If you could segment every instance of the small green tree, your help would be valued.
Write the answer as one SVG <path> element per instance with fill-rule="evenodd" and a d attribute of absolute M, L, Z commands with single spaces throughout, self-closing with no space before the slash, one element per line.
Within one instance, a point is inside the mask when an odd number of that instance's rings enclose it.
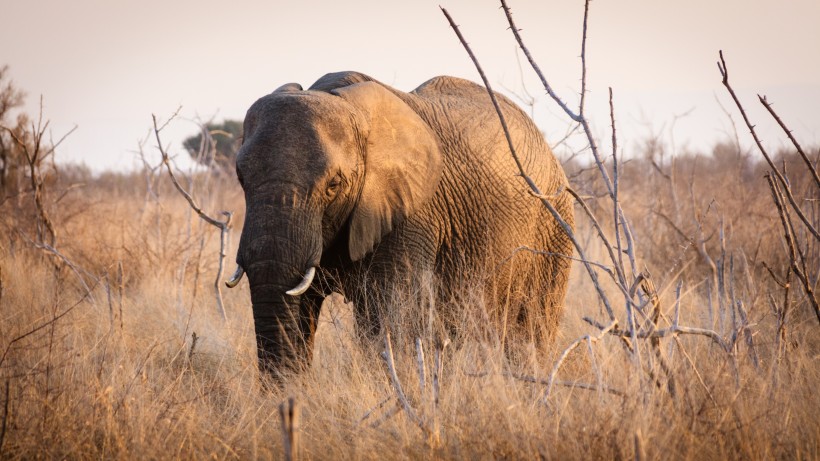
<path fill-rule="evenodd" d="M 240 145 L 243 131 L 243 122 L 235 120 L 225 120 L 221 123 L 208 123 L 202 126 L 199 134 L 184 139 L 183 146 L 192 158 L 199 163 L 205 165 L 223 169 L 232 169 L 235 164 L 236 155 Z"/>

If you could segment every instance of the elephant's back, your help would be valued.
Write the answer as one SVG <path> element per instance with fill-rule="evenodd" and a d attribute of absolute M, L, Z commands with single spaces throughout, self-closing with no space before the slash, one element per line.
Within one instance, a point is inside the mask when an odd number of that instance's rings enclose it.
<path fill-rule="evenodd" d="M 427 81 L 411 92 L 407 102 L 431 127 L 439 135 L 445 157 L 444 161 L 451 169 L 466 168 L 470 174 L 494 176 L 484 184 L 496 184 L 500 182 L 507 186 L 499 198 L 520 200 L 524 188 L 518 168 L 510 155 L 509 146 L 496 111 L 488 94 L 486 88 L 468 80 L 447 76 L 438 76 Z M 552 194 L 568 184 L 563 168 L 553 154 L 542 133 L 526 113 L 510 99 L 495 92 L 518 156 L 527 175 L 531 177 L 545 194 Z M 527 195 L 527 203 L 532 204 L 531 196 Z M 532 206 L 541 209 L 539 205 Z"/>
<path fill-rule="evenodd" d="M 508 145 L 495 109 L 485 87 L 465 79 L 448 76 L 438 76 L 426 81 L 410 93 L 422 99 L 429 107 L 417 107 L 417 112 L 431 124 L 440 124 L 443 119 L 448 125 L 435 130 L 441 135 L 457 137 L 475 131 L 478 127 L 486 135 L 458 141 L 470 144 L 469 148 L 487 151 L 487 143 L 496 144 L 494 153 L 499 156 L 510 157 Z M 535 178 L 563 179 L 562 186 L 566 181 L 565 176 L 541 132 L 531 119 L 518 105 L 502 94 L 494 92 L 511 134 L 516 151 L 524 166 L 528 175 Z M 515 169 L 514 174 L 519 173 L 514 164 L 510 162 L 510 167 Z M 544 184 L 545 189 L 552 184 Z"/>
<path fill-rule="evenodd" d="M 468 216 L 460 228 L 455 228 L 444 238 L 458 254 L 471 253 L 478 255 L 492 247 L 493 253 L 507 256 L 519 246 L 543 248 L 548 238 L 540 228 L 553 219 L 539 202 L 531 196 L 510 153 L 507 140 L 492 102 L 485 88 L 473 82 L 455 77 L 441 76 L 429 80 L 413 91 L 407 101 L 439 136 L 444 158 L 443 184 L 438 199 L 444 206 L 461 211 L 457 213 Z M 550 195 L 560 191 L 567 185 L 566 176 L 540 131 L 525 112 L 505 96 L 495 93 L 504 114 L 516 151 L 528 176 L 532 178 L 544 194 Z M 559 211 L 571 218 L 572 211 L 564 190 L 558 203 Z"/>

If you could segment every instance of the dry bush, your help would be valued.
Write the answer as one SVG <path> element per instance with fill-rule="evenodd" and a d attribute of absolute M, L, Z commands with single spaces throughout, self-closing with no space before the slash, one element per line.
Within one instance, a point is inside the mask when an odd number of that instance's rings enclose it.
<path fill-rule="evenodd" d="M 214 273 L 218 241 L 165 182 L 156 191 L 159 201 L 147 193 L 142 175 L 82 179 L 86 186 L 66 196 L 54 219 L 61 227 L 64 253 L 96 278 L 85 276 L 90 292 L 65 267 L 57 274 L 41 251 L 21 243 L 1 248 L 0 391 L 9 390 L 3 401 L 2 458 L 280 458 L 283 448 L 277 404 L 291 395 L 301 406 L 301 457 L 317 459 L 462 458 L 621 458 L 643 453 L 647 459 L 817 458 L 820 428 L 815 412 L 820 403 L 814 384 L 819 380 L 817 327 L 808 315 L 790 317 L 783 350 L 778 349 L 775 318 L 766 296 L 754 295 L 751 285 L 774 291 L 767 273 L 735 269 L 736 297 L 748 305 L 759 365 L 744 350 L 732 356 L 699 336 L 662 343 L 676 391 L 632 371 L 634 358 L 616 337 L 605 337 L 591 348 L 571 352 L 548 399 L 544 397 L 548 378 L 562 348 L 591 328 L 580 319 L 603 314 L 589 280 L 579 267 L 574 268 L 564 321 L 555 344 L 543 351 L 524 344 L 527 359 L 513 361 L 481 316 L 488 310 L 479 294 L 464 294 L 459 339 L 444 350 L 439 401 L 435 405 L 431 382 L 435 347 L 443 337 L 429 314 L 449 307 L 435 305 L 429 280 L 419 276 L 415 289 L 395 293 L 390 324 L 397 376 L 421 427 L 398 402 L 381 353 L 383 340 L 357 338 L 350 309 L 337 297 L 325 303 L 312 368 L 277 390 L 261 386 L 257 372 L 247 289 L 226 292 L 227 325 L 217 314 L 207 278 L 194 273 Z M 693 271 L 680 298 L 680 316 L 683 323 L 710 327 L 702 270 Z M 658 196 L 651 181 L 628 183 L 626 206 L 674 214 L 671 202 L 659 198 L 652 209 L 634 197 Z M 635 232 L 680 248 L 678 231 L 650 220 L 635 220 Z M 745 216 L 748 206 L 725 197 L 721 211 L 740 226 L 770 224 L 778 217 Z M 241 194 L 234 184 L 211 184 L 213 207 L 240 208 Z M 762 253 L 759 235 L 742 233 L 725 240 L 727 253 Z M 707 204 L 724 191 L 703 185 L 694 189 L 693 203 Z M 414 338 L 419 337 L 426 354 L 426 387 L 421 388 Z M 603 249 L 590 239 L 586 252 L 592 260 L 604 260 Z M 674 293 L 669 289 L 661 296 L 666 315 L 673 316 Z M 734 178 L 735 164 L 728 163 L 729 171 L 707 168 L 716 178 Z M 578 236 L 590 235 L 589 221 L 579 220 Z M 703 234 L 716 233 L 716 221 L 705 221 Z M 697 251 L 680 252 L 694 261 L 680 266 L 697 265 Z M 124 282 L 118 287 L 115 267 L 123 266 Z M 658 271 L 670 270 L 657 259 Z"/>

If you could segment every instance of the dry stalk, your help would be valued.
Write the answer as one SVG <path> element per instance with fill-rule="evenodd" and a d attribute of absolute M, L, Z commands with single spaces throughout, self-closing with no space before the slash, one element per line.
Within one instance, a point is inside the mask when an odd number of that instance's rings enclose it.
<path fill-rule="evenodd" d="M 378 419 L 369 425 L 370 428 L 375 428 L 379 426 L 383 423 L 388 420 L 401 411 L 403 408 L 398 400 L 393 400 L 394 398 L 392 395 L 388 401 L 392 401 L 394 403 L 387 412 Z"/>
<path fill-rule="evenodd" d="M 603 392 L 623 397 L 626 394 L 624 392 L 604 385 L 598 385 L 577 381 L 570 381 L 557 380 L 553 381 L 553 386 L 559 386 L 585 390 Z M 548 386 L 549 380 L 532 376 L 508 372 L 503 372 L 499 375 L 506 378 L 511 378 L 523 382 Z M 490 372 L 465 372 L 466 376 L 479 378 L 491 376 Z"/>
<path fill-rule="evenodd" d="M 5 349 L 0 357 L 0 366 L 1 368 L 13 346 L 18 342 L 40 331 L 53 325 L 59 320 L 67 315 L 83 302 L 90 297 L 92 289 L 93 291 L 101 281 L 97 278 L 96 284 L 91 287 L 73 304 L 62 311 L 61 313 L 53 315 L 51 319 L 11 339 L 7 344 Z"/>
<path fill-rule="evenodd" d="M 120 330 L 123 331 L 123 304 L 124 282 L 124 278 L 123 265 L 120 259 L 117 264 L 117 279 L 118 299 Z"/>
<path fill-rule="evenodd" d="M 416 356 L 418 370 L 419 382 L 419 386 L 420 392 L 424 393 L 425 385 L 426 369 L 423 346 L 421 340 L 418 336 L 415 340 L 415 344 L 417 353 L 417 358 Z"/>
<path fill-rule="evenodd" d="M 439 408 L 440 390 L 441 378 L 443 371 L 443 365 L 442 354 L 450 342 L 449 338 L 445 338 L 444 341 L 437 341 L 434 357 L 434 368 L 432 380 L 433 400 L 433 417 L 432 430 L 435 444 L 440 444 L 441 428 L 438 409 Z"/>
<path fill-rule="evenodd" d="M 430 432 L 422 419 L 418 417 L 410 404 L 402 387 L 396 371 L 392 346 L 389 330 L 385 330 L 385 350 L 382 355 L 386 362 L 394 390 L 398 399 L 409 418 L 423 430 L 427 433 Z"/>
<path fill-rule="evenodd" d="M 224 222 L 211 217 L 204 212 L 190 193 L 185 190 L 179 182 L 173 170 L 170 158 L 162 144 L 160 137 L 160 131 L 177 115 L 175 114 L 161 127 L 158 126 L 156 116 L 152 114 L 153 124 L 153 129 L 162 160 L 175 187 L 186 200 L 189 204 L 191 209 L 204 221 L 216 227 L 220 230 L 220 247 L 217 273 L 214 283 L 214 291 L 218 310 L 224 321 L 227 321 L 227 317 L 223 302 L 220 281 L 221 281 L 224 268 L 224 261 L 227 256 L 227 251 L 229 232 L 232 222 L 233 213 L 229 211 L 221 211 L 220 213 L 225 217 Z"/>
<path fill-rule="evenodd" d="M 635 461 L 643 461 L 647 459 L 647 456 L 645 446 L 645 442 L 643 438 L 641 430 L 637 429 L 634 434 L 634 443 Z"/>
<path fill-rule="evenodd" d="M 4 441 L 8 425 L 9 413 L 10 391 L 10 381 L 7 379 L 5 383 L 4 401 L 3 408 L 2 423 L 0 426 L 0 457 L 2 457 Z"/>
<path fill-rule="evenodd" d="M 192 362 L 193 357 L 195 349 L 196 346 L 199 339 L 199 338 L 196 333 L 197 332 L 192 332 L 192 340 L 190 348 L 188 354 L 187 358 L 189 363 Z"/>
<path fill-rule="evenodd" d="M 284 459 L 287 461 L 294 461 L 299 459 L 300 439 L 300 418 L 301 410 L 299 404 L 293 397 L 289 397 L 279 405 L 279 410 L 281 421 L 283 437 L 283 443 Z"/>
<path fill-rule="evenodd" d="M 394 399 L 394 395 L 389 395 L 380 402 L 375 406 L 366 412 L 360 419 L 358 424 L 360 425 L 366 420 L 375 412 L 383 408 L 386 404 Z"/>

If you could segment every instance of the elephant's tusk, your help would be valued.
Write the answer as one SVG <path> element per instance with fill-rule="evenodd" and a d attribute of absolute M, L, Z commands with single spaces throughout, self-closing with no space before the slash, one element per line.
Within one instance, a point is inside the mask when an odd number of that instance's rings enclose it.
<path fill-rule="evenodd" d="M 237 269 L 231 278 L 227 281 L 225 283 L 228 288 L 233 288 L 237 286 L 244 274 L 244 270 L 241 265 L 237 265 Z"/>
<path fill-rule="evenodd" d="M 316 267 L 310 267 L 306 272 L 303 279 L 299 285 L 290 290 L 286 291 L 286 294 L 293 296 L 297 296 L 301 295 L 307 291 L 312 282 L 315 275 Z"/>

